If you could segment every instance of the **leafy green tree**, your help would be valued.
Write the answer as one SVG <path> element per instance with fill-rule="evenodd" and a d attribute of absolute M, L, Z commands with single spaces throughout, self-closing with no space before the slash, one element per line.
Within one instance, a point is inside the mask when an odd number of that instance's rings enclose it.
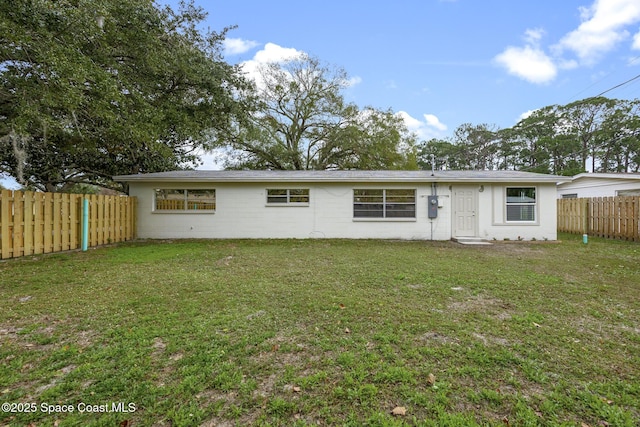
<path fill-rule="evenodd" d="M 601 157 L 599 163 L 598 171 L 603 172 L 637 172 L 640 167 L 638 160 L 640 160 L 640 100 L 617 100 L 614 111 L 605 118 L 600 129 L 603 141 L 601 148 Z"/>
<path fill-rule="evenodd" d="M 602 152 L 602 148 L 608 137 L 603 128 L 603 124 L 607 121 L 609 116 L 615 113 L 616 101 L 605 97 L 596 97 L 574 102 L 562 107 L 561 115 L 565 134 L 572 136 L 576 140 L 580 142 L 581 146 L 580 150 L 582 171 L 587 170 L 587 163 L 590 157 L 592 163 L 591 170 L 595 172 L 598 168 L 598 161 Z"/>
<path fill-rule="evenodd" d="M 496 168 L 499 170 L 515 170 L 521 167 L 521 161 L 520 157 L 521 151 L 521 142 L 512 128 L 505 129 L 501 129 L 496 132 L 496 160 L 497 164 Z"/>
<path fill-rule="evenodd" d="M 432 139 L 428 141 L 424 141 L 418 145 L 418 163 L 422 169 L 430 169 L 432 165 L 431 157 L 433 156 L 435 169 L 451 169 L 456 170 L 463 169 L 488 170 L 495 169 L 499 163 L 498 153 L 500 137 L 496 128 L 485 124 L 475 125 L 466 122 L 455 129 L 453 137 L 447 140 Z"/>
<path fill-rule="evenodd" d="M 181 3 L 178 13 L 168 7 L 157 8 L 151 0 L 11 0 L 0 1 L 0 171 L 16 176 L 22 184 L 49 191 L 58 191 L 83 182 L 112 187 L 111 176 L 117 174 L 160 171 L 198 164 L 197 149 L 208 147 L 211 139 L 233 140 L 247 110 L 251 109 L 244 94 L 248 87 L 237 69 L 225 63 L 221 56 L 221 43 L 227 31 L 204 33 L 198 27 L 206 15 L 191 3 Z"/>
<path fill-rule="evenodd" d="M 586 171 L 590 159 L 592 170 L 598 172 L 636 172 L 640 170 L 640 100 L 619 100 L 600 97 L 591 98 L 565 105 L 550 105 L 537 110 L 510 128 L 497 130 L 486 125 L 463 124 L 456 129 L 452 138 L 445 140 L 431 140 L 418 143 L 418 161 L 421 168 L 431 169 L 431 155 L 435 157 L 436 169 L 510 169 L 564 175 L 574 175 Z"/>
<path fill-rule="evenodd" d="M 512 127 L 498 130 L 486 125 L 463 124 L 456 129 L 451 139 L 423 141 L 418 146 L 418 161 L 421 168 L 431 169 L 431 155 L 435 157 L 436 169 L 495 169 L 518 170 L 565 175 L 573 175 L 584 172 L 590 158 L 592 170 L 598 172 L 636 172 L 640 170 L 640 100 L 617 100 L 600 97 L 587 99 L 566 105 L 552 105 L 538 109 Z"/>
<path fill-rule="evenodd" d="M 261 76 L 257 84 L 257 96 L 260 101 L 259 111 L 252 116 L 251 125 L 243 130 L 242 137 L 231 141 L 219 140 L 219 146 L 231 148 L 227 156 L 226 165 L 232 168 L 301 170 L 348 169 L 394 169 L 417 168 L 415 149 L 415 137 L 408 132 L 403 120 L 389 111 L 382 111 L 371 108 L 360 109 L 353 104 L 345 102 L 342 91 L 349 86 L 346 71 L 325 66 L 318 59 L 305 55 L 283 62 L 264 65 L 260 71 Z"/>
<path fill-rule="evenodd" d="M 455 129 L 452 142 L 456 146 L 459 159 L 459 165 L 461 169 L 488 170 L 496 169 L 497 161 L 498 146 L 497 143 L 497 128 L 486 124 L 474 125 L 466 122 Z"/>
<path fill-rule="evenodd" d="M 580 147 L 577 141 L 569 132 L 570 128 L 562 117 L 562 107 L 553 104 L 535 111 L 506 132 L 513 143 L 518 159 L 516 163 L 518 169 L 542 173 L 563 174 L 567 173 L 572 174 L 579 173 L 583 169 L 576 169 L 579 163 L 575 159 L 579 157 Z"/>
<path fill-rule="evenodd" d="M 446 140 L 434 138 L 428 141 L 424 141 L 418 144 L 418 162 L 420 169 L 428 170 L 432 169 L 439 170 L 452 170 L 461 169 L 461 160 L 458 147 Z"/>

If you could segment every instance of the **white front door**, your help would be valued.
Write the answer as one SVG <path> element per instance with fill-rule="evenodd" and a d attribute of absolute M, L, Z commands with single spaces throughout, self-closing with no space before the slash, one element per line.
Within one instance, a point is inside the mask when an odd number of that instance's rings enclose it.
<path fill-rule="evenodd" d="M 477 206 L 477 187 L 454 187 L 454 231 L 454 237 L 475 237 L 477 233 L 477 220 L 476 216 Z"/>

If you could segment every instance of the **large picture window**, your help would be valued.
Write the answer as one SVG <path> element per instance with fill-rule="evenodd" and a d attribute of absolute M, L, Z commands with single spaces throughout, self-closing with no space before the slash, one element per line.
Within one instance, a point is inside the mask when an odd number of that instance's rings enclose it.
<path fill-rule="evenodd" d="M 155 211 L 204 211 L 211 212 L 216 209 L 215 189 L 155 189 Z"/>
<path fill-rule="evenodd" d="M 280 205 L 294 205 L 309 204 L 309 189 L 267 189 L 267 204 Z"/>
<path fill-rule="evenodd" d="M 412 189 L 354 189 L 354 218 L 416 218 L 416 192 Z"/>
<path fill-rule="evenodd" d="M 536 207 L 537 203 L 536 198 L 536 187 L 508 187 L 506 190 L 506 205 L 507 221 L 520 222 L 532 222 L 536 221 Z"/>

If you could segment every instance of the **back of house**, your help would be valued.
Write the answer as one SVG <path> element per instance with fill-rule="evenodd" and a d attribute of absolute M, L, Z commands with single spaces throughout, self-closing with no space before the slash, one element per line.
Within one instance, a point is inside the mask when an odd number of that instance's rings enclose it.
<path fill-rule="evenodd" d="M 113 179 L 128 183 L 130 195 L 137 197 L 138 238 L 323 238 L 437 240 L 448 240 L 453 238 L 551 240 L 557 239 L 556 216 L 557 182 L 568 181 L 567 177 L 514 171 L 351 171 L 206 171 L 196 170 L 117 176 Z"/>

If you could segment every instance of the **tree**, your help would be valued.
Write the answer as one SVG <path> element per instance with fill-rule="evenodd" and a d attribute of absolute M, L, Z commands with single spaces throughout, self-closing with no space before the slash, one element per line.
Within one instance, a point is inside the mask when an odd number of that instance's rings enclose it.
<path fill-rule="evenodd" d="M 431 154 L 435 157 L 436 169 L 486 169 L 519 170 L 562 175 L 575 175 L 585 171 L 589 158 L 594 172 L 640 172 L 640 100 L 619 100 L 600 97 L 587 99 L 566 105 L 551 105 L 538 109 L 511 128 L 497 130 L 486 125 L 463 124 L 456 129 L 452 138 L 445 140 L 432 140 L 418 144 L 418 161 L 421 168 L 431 169 Z"/>
<path fill-rule="evenodd" d="M 516 154 L 517 169 L 541 173 L 566 174 L 575 174 L 581 172 L 579 159 L 580 145 L 575 137 L 570 133 L 571 128 L 563 117 L 563 107 L 556 105 L 552 105 L 537 110 L 504 133 L 512 141 Z"/>
<path fill-rule="evenodd" d="M 637 172 L 640 167 L 640 100 L 617 100 L 614 111 L 604 119 L 600 129 L 603 141 L 601 148 L 601 156 L 598 170 L 601 172 Z"/>
<path fill-rule="evenodd" d="M 111 175 L 167 170 L 198 164 L 196 150 L 207 146 L 212 138 L 232 140 L 237 137 L 237 128 L 249 106 L 249 99 L 238 95 L 244 93 L 249 86 L 240 76 L 239 70 L 223 62 L 220 51 L 226 31 L 205 33 L 197 29 L 205 14 L 191 3 L 182 3 L 178 13 L 167 7 L 158 9 L 151 0 L 74 0 L 64 1 L 42 0 L 0 0 L 0 13 L 0 171 L 16 176 L 20 183 L 55 192 L 82 182 L 112 187 Z"/>
<path fill-rule="evenodd" d="M 243 131 L 242 137 L 231 142 L 226 165 L 231 168 L 316 170 L 331 169 L 388 169 L 417 168 L 414 149 L 415 137 L 408 133 L 403 120 L 389 111 L 382 111 L 371 108 L 360 109 L 354 105 L 345 102 L 342 92 L 349 85 L 345 70 L 328 67 L 315 58 L 305 55 L 281 63 L 273 63 L 263 66 L 257 86 L 257 96 L 261 103 L 259 111 L 252 116 L 251 125 Z M 228 146 L 227 141 L 219 140 L 219 146 Z"/>
<path fill-rule="evenodd" d="M 496 137 L 497 128 L 486 124 L 474 125 L 469 123 L 465 123 L 456 128 L 452 141 L 458 153 L 460 167 L 464 169 L 487 170 L 491 170 L 495 168 L 497 163 L 497 135 Z"/>
<path fill-rule="evenodd" d="M 520 145 L 518 139 L 515 135 L 515 133 L 512 129 L 508 128 L 506 129 L 501 129 L 496 132 L 496 142 L 497 146 L 496 153 L 496 168 L 499 170 L 517 170 L 520 165 Z"/>
<path fill-rule="evenodd" d="M 462 168 L 460 164 L 461 160 L 459 150 L 456 146 L 449 141 L 434 138 L 430 140 L 421 142 L 418 146 L 418 163 L 421 169 L 428 170 L 434 169 L 437 170 L 454 170 Z"/>
<path fill-rule="evenodd" d="M 562 118 L 567 127 L 567 133 L 571 135 L 581 143 L 581 151 L 582 171 L 587 170 L 587 162 L 590 157 L 592 162 L 591 170 L 596 171 L 598 167 L 597 162 L 601 153 L 601 149 L 604 144 L 607 137 L 603 130 L 602 126 L 609 116 L 615 112 L 616 101 L 605 97 L 596 97 L 574 102 L 562 107 Z"/>
<path fill-rule="evenodd" d="M 491 170 L 498 166 L 498 156 L 499 142 L 498 131 L 493 127 L 485 124 L 475 125 L 466 122 L 455 129 L 453 137 L 447 140 L 432 139 L 428 141 L 423 141 L 418 147 L 418 163 L 422 169 L 449 169 L 458 170 L 462 169 Z M 433 166 L 431 159 L 432 154 L 435 162 Z"/>

